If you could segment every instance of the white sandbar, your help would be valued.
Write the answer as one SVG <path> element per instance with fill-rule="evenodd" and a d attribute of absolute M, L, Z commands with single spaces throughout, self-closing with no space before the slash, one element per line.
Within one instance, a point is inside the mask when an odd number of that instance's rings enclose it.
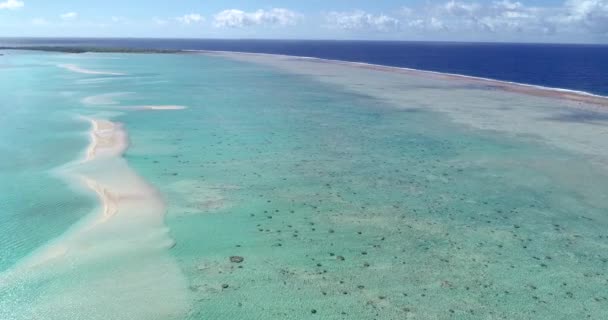
<path fill-rule="evenodd" d="M 114 319 L 119 320 L 142 319 L 180 319 L 184 317 L 189 307 L 187 283 L 179 268 L 167 251 L 175 245 L 164 225 L 165 205 L 158 192 L 131 169 L 122 155 L 128 146 L 127 134 L 121 124 L 103 119 L 89 119 L 91 124 L 90 143 L 82 160 L 61 169 L 59 173 L 69 181 L 95 194 L 101 205 L 92 215 L 76 225 L 62 236 L 38 250 L 9 270 L 0 275 L 0 292 L 12 292 L 0 301 L 0 319 L 47 319 L 54 320 L 89 319 Z"/>
<path fill-rule="evenodd" d="M 86 69 L 78 66 L 74 64 L 60 64 L 59 67 L 66 69 L 73 72 L 85 74 L 98 75 L 110 75 L 119 76 L 126 75 L 125 73 L 113 72 L 105 71 L 101 71 Z"/>

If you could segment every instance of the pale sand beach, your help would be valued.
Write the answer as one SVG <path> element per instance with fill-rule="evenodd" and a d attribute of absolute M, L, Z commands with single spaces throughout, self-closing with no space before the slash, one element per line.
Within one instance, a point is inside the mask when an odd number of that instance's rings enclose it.
<path fill-rule="evenodd" d="M 59 67 L 69 70 L 73 72 L 86 74 L 97 75 L 109 75 L 120 76 L 127 75 L 124 73 L 103 71 L 101 71 L 86 69 L 78 66 L 74 64 L 60 64 Z"/>
<path fill-rule="evenodd" d="M 104 222 L 116 215 L 118 211 L 119 203 L 119 199 L 117 199 L 115 195 L 112 194 L 110 190 L 106 189 L 94 180 L 88 178 L 82 175 L 83 180 L 90 189 L 96 193 L 102 206 L 102 210 L 100 220 L 102 222 Z"/>
<path fill-rule="evenodd" d="M 97 195 L 101 206 L 95 213 L 78 224 L 61 237 L 37 251 L 10 270 L 0 276 L 0 288 L 36 285 L 50 282 L 35 300 L 27 301 L 6 299 L 0 302 L 1 310 L 15 310 L 15 315 L 0 315 L 1 319 L 73 319 L 70 314 L 90 310 L 87 319 L 168 319 L 182 317 L 188 309 L 187 285 L 178 267 L 166 251 L 174 245 L 163 222 L 165 205 L 159 193 L 132 170 L 122 156 L 128 145 L 127 134 L 120 124 L 104 119 L 89 119 L 91 124 L 90 143 L 83 160 L 60 169 L 60 174 L 71 182 L 85 187 Z M 121 267 L 104 270 L 96 270 L 107 261 L 114 261 Z M 64 283 L 55 288 L 55 284 L 67 276 L 80 281 Z M 61 301 L 72 301 L 68 305 Z"/>
<path fill-rule="evenodd" d="M 126 133 L 120 124 L 101 119 L 90 119 L 93 128 L 90 133 L 91 137 L 91 142 L 87 150 L 85 161 L 91 161 L 103 156 L 112 157 L 120 157 L 128 147 L 128 141 Z"/>
<path fill-rule="evenodd" d="M 182 110 L 188 108 L 184 106 L 174 105 L 149 105 L 147 106 L 140 106 L 132 107 L 133 110 Z"/>

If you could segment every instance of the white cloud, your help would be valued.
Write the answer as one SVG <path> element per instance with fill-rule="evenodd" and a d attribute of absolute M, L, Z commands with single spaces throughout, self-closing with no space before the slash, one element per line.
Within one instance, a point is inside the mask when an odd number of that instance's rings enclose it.
<path fill-rule="evenodd" d="M 566 3 L 567 12 L 565 18 L 559 19 L 563 23 L 571 23 L 583 28 L 588 31 L 597 34 L 601 34 L 608 35 L 608 0 L 568 0 Z"/>
<path fill-rule="evenodd" d="M 527 7 L 518 2 L 513 2 L 506 0 L 496 2 L 490 6 L 484 7 L 478 14 L 473 16 L 471 21 L 473 26 L 489 32 L 512 32 L 547 33 L 546 30 L 552 30 L 548 25 L 545 19 L 547 13 L 539 11 L 535 8 Z"/>
<path fill-rule="evenodd" d="M 450 14 L 457 16 L 471 16 L 481 9 L 481 5 L 474 3 L 470 3 L 462 2 L 451 0 L 443 5 L 443 8 Z"/>
<path fill-rule="evenodd" d="M 419 19 L 409 20 L 406 25 L 410 28 L 420 31 L 420 30 L 425 31 L 439 31 L 448 29 L 443 21 L 435 17 L 431 17 L 427 19 Z"/>
<path fill-rule="evenodd" d="M 46 19 L 42 18 L 35 18 L 31 20 L 31 23 L 36 26 L 41 26 L 48 25 L 48 21 Z"/>
<path fill-rule="evenodd" d="M 13 0 L 7 0 L 3 2 L 0 2 L 0 10 L 2 9 L 6 9 L 11 10 L 18 9 L 22 7 L 24 7 L 25 3 L 23 1 Z"/>
<path fill-rule="evenodd" d="M 191 14 L 186 14 L 180 17 L 177 17 L 176 20 L 184 24 L 190 24 L 199 23 L 204 21 L 204 17 L 199 14 L 193 13 L 189 13 Z"/>
<path fill-rule="evenodd" d="M 156 17 L 151 20 L 157 25 L 161 25 L 159 26 L 165 25 L 169 22 L 165 19 L 163 19 Z"/>
<path fill-rule="evenodd" d="M 61 14 L 60 17 L 63 20 L 72 20 L 77 18 L 78 16 L 79 15 L 75 12 L 66 12 L 68 13 Z"/>
<path fill-rule="evenodd" d="M 295 12 L 287 9 L 279 8 L 275 8 L 268 10 L 259 10 L 252 12 L 247 12 L 236 9 L 230 9 L 220 12 L 214 16 L 214 26 L 219 27 L 228 27 L 235 28 L 260 25 L 269 25 L 288 26 L 296 24 L 300 16 Z"/>
<path fill-rule="evenodd" d="M 111 20 L 113 23 L 118 23 L 118 24 L 122 23 L 122 24 L 130 22 L 128 21 L 130 20 L 126 18 L 121 16 L 113 16 L 112 15 Z"/>
<path fill-rule="evenodd" d="M 404 6 L 398 10 L 398 13 L 404 16 L 409 16 L 413 15 L 415 11 L 412 8 Z"/>
<path fill-rule="evenodd" d="M 428 23 L 429 28 L 433 30 L 442 30 L 447 29 L 443 21 L 434 17 L 431 17 L 430 21 Z"/>
<path fill-rule="evenodd" d="M 516 10 L 520 9 L 524 7 L 522 3 L 520 2 L 513 2 L 509 0 L 501 0 L 503 1 L 498 1 L 494 2 L 494 7 L 499 8 L 503 8 L 509 10 Z"/>
<path fill-rule="evenodd" d="M 545 34 L 554 32 L 556 28 L 550 17 L 556 13 L 556 8 L 548 8 L 529 7 L 519 2 L 510 0 L 470 2 L 466 1 L 450 0 L 441 4 L 431 5 L 414 10 L 410 9 L 405 12 L 401 8 L 402 17 L 400 21 L 402 25 L 418 31 L 435 31 L 450 32 L 458 34 L 505 33 Z"/>
<path fill-rule="evenodd" d="M 390 32 L 395 35 L 411 33 L 440 32 L 447 38 L 453 35 L 460 37 L 464 35 L 469 38 L 484 35 L 484 39 L 493 39 L 496 35 L 510 35 L 511 39 L 530 38 L 539 36 L 561 34 L 565 35 L 602 36 L 608 38 L 608 0 L 569 0 L 550 6 L 532 6 L 516 0 L 496 0 L 492 1 L 472 0 L 444 0 L 444 2 L 436 3 L 429 2 L 416 7 L 396 7 L 394 12 L 385 14 L 358 10 L 345 12 L 331 12 L 325 15 L 327 27 L 362 32 Z"/>
<path fill-rule="evenodd" d="M 509 0 L 503 0 L 491 2 L 468 2 L 451 0 L 431 10 L 422 11 L 421 15 L 439 12 L 448 30 L 461 31 L 481 31 L 497 33 L 512 32 L 531 34 L 549 34 L 557 32 L 571 34 L 579 33 L 601 35 L 608 35 L 608 0 L 568 0 L 558 5 L 541 7 L 529 6 L 521 2 Z"/>
<path fill-rule="evenodd" d="M 390 16 L 382 14 L 374 15 L 361 10 L 357 10 L 349 12 L 331 12 L 326 15 L 326 19 L 330 27 L 348 30 L 359 30 L 382 31 L 389 31 L 398 29 L 400 24 L 399 20 Z M 402 8 L 402 11 L 406 9 L 408 8 Z"/>

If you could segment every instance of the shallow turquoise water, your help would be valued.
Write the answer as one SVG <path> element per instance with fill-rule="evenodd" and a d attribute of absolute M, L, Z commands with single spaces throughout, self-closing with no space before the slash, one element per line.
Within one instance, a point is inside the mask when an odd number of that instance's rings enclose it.
<path fill-rule="evenodd" d="M 608 201 L 603 191 L 608 187 L 607 173 L 584 156 L 543 142 L 539 137 L 476 129 L 451 122 L 447 116 L 424 109 L 424 97 L 411 96 L 411 105 L 397 106 L 381 99 L 317 81 L 314 77 L 287 73 L 276 69 L 214 57 L 191 55 L 93 55 L 71 56 L 14 53 L 5 58 L 20 66 L 1 70 L 23 77 L 34 74 L 36 79 L 56 79 L 48 82 L 1 81 L 12 102 L 24 104 L 33 115 L 16 113 L 1 130 L 3 147 L 44 164 L 12 160 L 2 167 L 2 187 L 9 191 L 11 211 L 2 210 L 3 224 L 2 261 L 4 268 L 59 234 L 92 209 L 90 199 L 49 175 L 47 171 L 77 157 L 86 145 L 87 124 L 75 120 L 74 115 L 109 116 L 125 125 L 130 137 L 130 146 L 125 156 L 132 168 L 160 191 L 167 204 L 166 224 L 176 244 L 169 251 L 187 280 L 191 304 L 186 319 L 571 319 L 576 318 L 605 319 L 608 315 L 608 232 Z M 89 69 L 123 72 L 127 76 L 105 76 L 71 73 L 54 65 L 67 61 Z M 45 213 L 33 227 L 22 195 L 35 194 Z M 188 105 L 185 111 L 126 111 L 126 105 Z M 33 128 L 46 125 L 47 131 L 30 130 L 29 138 L 15 139 L 17 123 Z M 244 256 L 243 264 L 230 263 L 229 256 Z M 83 99 L 105 94 L 111 101 L 101 99 Z M 107 262 L 119 270 L 121 261 Z M 53 200 L 61 210 L 53 215 Z M 26 68 L 26 64 L 49 64 Z"/>
<path fill-rule="evenodd" d="M 74 192 L 63 182 L 52 176 L 49 171 L 78 157 L 87 142 L 87 124 L 76 120 L 64 94 L 60 94 L 64 90 L 71 90 L 72 85 L 64 81 L 64 76 L 56 70 L 56 66 L 42 64 L 46 58 L 53 55 L 43 54 L 21 53 L 17 56 L 9 55 L 2 57 L 0 87 L 2 94 L 0 121 L 0 191 L 2 197 L 0 204 L 0 271 L 6 270 L 26 255 L 54 237 L 58 237 L 72 224 L 90 212 L 95 207 L 95 200 L 82 193 Z"/>

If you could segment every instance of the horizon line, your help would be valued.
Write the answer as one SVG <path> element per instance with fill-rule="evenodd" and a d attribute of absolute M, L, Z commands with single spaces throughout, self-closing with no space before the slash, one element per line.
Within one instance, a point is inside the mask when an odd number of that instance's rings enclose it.
<path fill-rule="evenodd" d="M 0 40 L 10 39 L 19 40 L 75 40 L 79 39 L 98 40 L 179 40 L 224 41 L 266 41 L 301 42 L 368 42 L 419 43 L 431 43 L 454 44 L 514 44 L 537 45 L 575 45 L 598 46 L 608 46 L 608 43 L 582 42 L 543 42 L 523 41 L 519 42 L 509 41 L 475 41 L 453 40 L 399 40 L 377 39 L 322 39 L 306 38 L 296 39 L 274 38 L 221 38 L 187 37 L 117 37 L 93 36 L 89 37 L 79 36 L 25 36 L 21 37 L 17 36 L 0 36 Z"/>

